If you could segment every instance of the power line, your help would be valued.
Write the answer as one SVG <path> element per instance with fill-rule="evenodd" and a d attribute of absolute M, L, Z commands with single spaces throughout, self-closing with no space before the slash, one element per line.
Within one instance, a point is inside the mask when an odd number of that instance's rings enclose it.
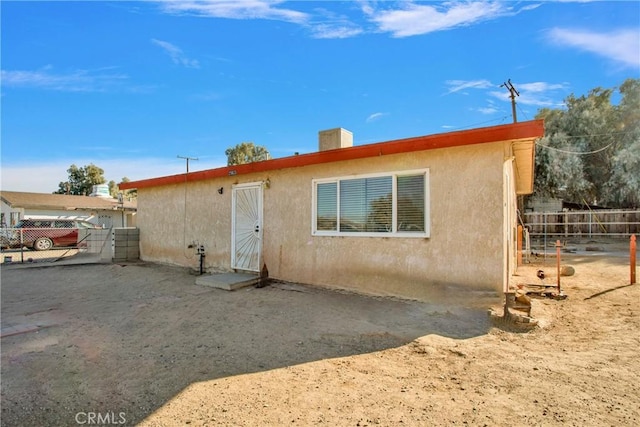
<path fill-rule="evenodd" d="M 567 154 L 586 155 L 594 154 L 603 151 L 612 146 L 615 142 L 616 141 L 612 142 L 606 146 L 596 150 L 587 152 L 580 152 L 564 150 L 549 146 L 540 143 L 536 143 L 536 145 L 545 148 L 563 153 Z"/>
<path fill-rule="evenodd" d="M 504 117 L 493 119 L 487 120 L 485 121 L 472 124 L 463 126 L 455 127 L 452 129 L 464 129 L 477 127 L 477 126 L 493 122 L 497 122 L 499 121 L 503 122 L 506 120 L 507 116 L 502 116 Z"/>
<path fill-rule="evenodd" d="M 518 106 L 518 110 L 524 115 L 526 120 L 528 120 L 529 119 L 524 109 L 519 105 Z"/>
<path fill-rule="evenodd" d="M 598 153 L 605 150 L 609 148 L 613 145 L 619 141 L 613 141 L 605 146 L 601 148 L 594 150 L 585 152 L 564 150 L 559 148 L 553 147 L 537 142 L 536 145 L 544 148 L 559 152 L 566 154 L 585 155 L 589 155 Z M 598 137 L 618 135 L 626 135 L 634 132 L 620 132 L 614 132 L 599 134 L 572 135 L 563 135 L 564 138 L 581 138 Z"/>
<path fill-rule="evenodd" d="M 596 137 L 608 136 L 619 135 L 625 135 L 633 133 L 634 132 L 628 131 L 621 131 L 619 132 L 614 132 L 598 134 L 594 134 L 572 135 L 563 135 L 564 138 L 577 138 Z"/>

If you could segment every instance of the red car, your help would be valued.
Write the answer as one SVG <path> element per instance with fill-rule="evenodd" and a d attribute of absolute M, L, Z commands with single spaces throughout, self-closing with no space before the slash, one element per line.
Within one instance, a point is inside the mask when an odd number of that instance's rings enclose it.
<path fill-rule="evenodd" d="M 15 228 L 3 230 L 1 241 L 1 246 L 13 248 L 26 247 L 39 251 L 48 250 L 54 247 L 65 247 L 78 245 L 78 229 L 95 229 L 102 228 L 85 220 L 65 219 L 25 219 L 18 222 Z"/>

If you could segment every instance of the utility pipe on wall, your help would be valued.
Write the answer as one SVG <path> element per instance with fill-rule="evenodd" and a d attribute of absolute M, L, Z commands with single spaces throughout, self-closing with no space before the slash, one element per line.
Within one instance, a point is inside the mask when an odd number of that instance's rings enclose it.
<path fill-rule="evenodd" d="M 522 225 L 518 225 L 517 230 L 517 265 L 520 266 L 523 264 L 523 229 Z"/>

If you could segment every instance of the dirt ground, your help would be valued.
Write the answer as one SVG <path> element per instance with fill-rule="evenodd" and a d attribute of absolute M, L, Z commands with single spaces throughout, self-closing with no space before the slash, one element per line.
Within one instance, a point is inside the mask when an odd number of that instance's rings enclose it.
<path fill-rule="evenodd" d="M 442 301 L 427 303 L 388 298 L 376 298 L 286 283 L 229 292 L 195 285 L 195 277 L 184 269 L 149 264 L 52 266 L 42 268 L 2 267 L 1 418 L 2 426 L 133 425 L 154 426 L 203 425 L 216 426 L 297 425 L 366 426 L 482 425 L 493 426 L 549 425 L 598 426 L 640 426 L 640 285 L 629 286 L 629 262 L 628 258 L 572 254 L 562 260 L 575 268 L 575 275 L 561 278 L 566 300 L 532 299 L 532 316 L 540 322 L 536 328 L 518 328 L 503 322 L 492 322 L 487 308 L 501 308 L 501 296 L 491 293 L 444 295 Z M 555 258 L 537 259 L 519 270 L 515 283 L 556 284 Z M 546 271 L 542 281 L 535 276 L 538 269 Z"/>

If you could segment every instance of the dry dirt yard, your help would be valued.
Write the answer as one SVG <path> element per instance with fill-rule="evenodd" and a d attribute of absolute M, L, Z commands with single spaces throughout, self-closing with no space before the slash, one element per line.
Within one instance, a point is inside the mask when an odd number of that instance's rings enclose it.
<path fill-rule="evenodd" d="M 534 299 L 532 314 L 540 322 L 537 328 L 520 329 L 489 319 L 488 307 L 501 308 L 500 296 L 492 293 L 466 293 L 458 289 L 443 290 L 442 301 L 429 303 L 363 296 L 286 283 L 229 292 L 195 285 L 195 278 L 188 270 L 150 264 L 58 266 L 39 268 L 2 266 L 1 423 L 5 426 L 141 425 L 146 426 L 254 426 L 258 425 L 403 426 L 448 425 L 498 426 L 561 425 L 584 426 L 640 426 L 640 285 L 629 286 L 629 257 L 565 256 L 562 261 L 575 267 L 575 275 L 561 278 L 566 300 Z M 521 267 L 516 282 L 540 284 L 535 271 L 544 269 L 546 283 L 555 284 L 555 258 Z"/>

